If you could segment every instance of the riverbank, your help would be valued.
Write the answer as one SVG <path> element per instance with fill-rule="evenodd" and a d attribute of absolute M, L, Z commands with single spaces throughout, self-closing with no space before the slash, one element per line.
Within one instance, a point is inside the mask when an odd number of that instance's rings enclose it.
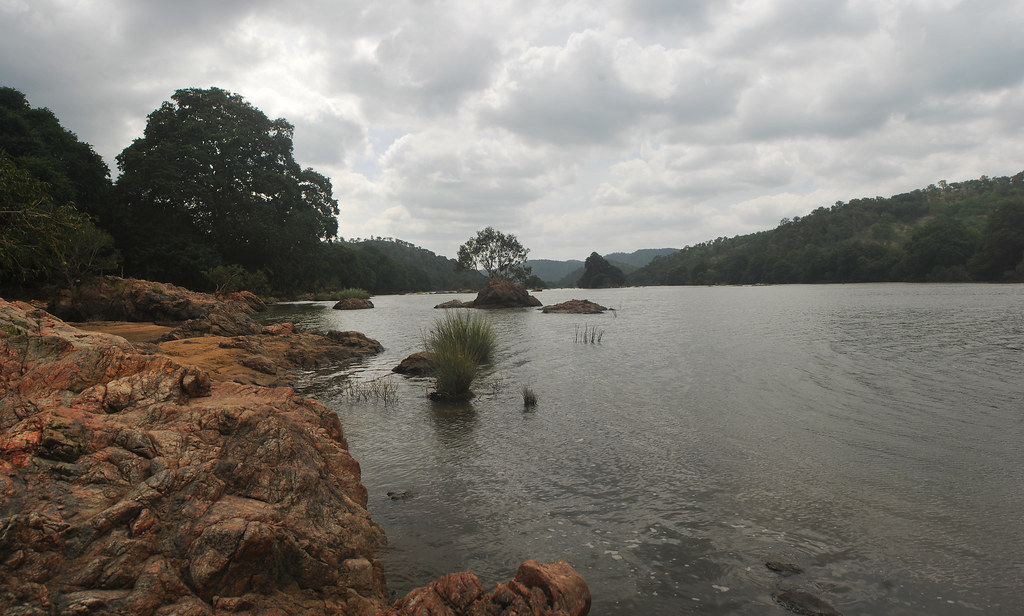
<path fill-rule="evenodd" d="M 379 344 L 355 332 L 308 333 L 283 323 L 240 334 L 174 338 L 193 331 L 222 332 L 246 321 L 215 307 L 183 323 L 135 323 L 102 319 L 73 326 L 34 306 L 0 299 L 0 518 L 0 613 L 12 608 L 24 613 L 152 614 L 169 611 L 186 614 L 340 614 L 411 613 L 418 601 L 408 597 L 389 609 L 384 577 L 374 552 L 386 542 L 382 529 L 370 518 L 359 464 L 351 456 L 336 412 L 283 386 L 298 370 L 379 351 Z M 520 609 L 547 614 L 585 614 L 590 607 L 586 584 L 567 564 L 537 565 L 492 593 L 453 594 L 468 576 L 435 581 L 428 587 L 443 608 L 457 614 L 488 607 L 488 614 Z"/>

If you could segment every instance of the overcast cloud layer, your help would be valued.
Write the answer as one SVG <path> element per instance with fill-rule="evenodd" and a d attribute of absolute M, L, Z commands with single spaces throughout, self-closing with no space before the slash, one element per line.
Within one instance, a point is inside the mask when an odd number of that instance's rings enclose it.
<path fill-rule="evenodd" d="M 900 193 L 940 181 L 1015 174 L 1024 169 L 1024 9 L 1020 0 L 943 1 L 679 0 L 492 0 L 487 3 L 391 0 L 387 2 L 228 0 L 134 1 L 0 0 L 0 83 L 24 91 L 32 105 L 52 108 L 65 126 L 102 153 L 116 176 L 114 157 L 142 133 L 147 115 L 180 88 L 218 86 L 238 93 L 271 117 L 284 117 L 295 125 L 295 157 L 331 178 L 341 209 L 340 232 L 343 237 L 394 236 L 452 257 L 461 243 L 487 224 L 517 235 L 535 258 L 578 259 L 600 252 L 685 245 L 774 227 L 782 219 L 850 198 Z"/>

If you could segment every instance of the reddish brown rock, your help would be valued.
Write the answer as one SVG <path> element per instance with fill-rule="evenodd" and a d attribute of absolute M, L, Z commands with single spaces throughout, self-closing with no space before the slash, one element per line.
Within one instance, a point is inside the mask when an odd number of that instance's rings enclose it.
<path fill-rule="evenodd" d="M 369 519 L 359 466 L 349 454 L 337 413 L 286 388 L 273 389 L 211 381 L 207 373 L 160 354 L 145 353 L 118 336 L 76 329 L 31 305 L 0 300 L 0 612 L 15 614 L 83 613 L 98 614 L 371 614 L 384 606 L 385 582 L 372 553 L 384 540 L 382 530 Z"/>
<path fill-rule="evenodd" d="M 605 312 L 607 308 L 585 299 L 583 300 L 574 299 L 561 303 L 542 307 L 542 312 L 547 313 L 580 314 L 595 314 Z"/>
<path fill-rule="evenodd" d="M 266 305 L 258 297 L 248 292 L 239 292 L 218 296 L 195 292 L 170 284 L 134 279 L 126 279 L 113 276 L 103 276 L 87 279 L 73 289 L 63 291 L 57 298 L 50 302 L 48 309 L 51 313 L 65 320 L 76 321 L 172 321 L 176 322 L 202 318 L 216 311 L 250 315 L 266 309 Z"/>
<path fill-rule="evenodd" d="M 591 598 L 588 586 L 581 576 L 565 561 L 556 561 L 544 564 L 531 560 L 521 564 L 514 579 L 507 584 L 499 584 L 489 595 L 474 574 L 468 571 L 446 575 L 425 587 L 414 590 L 377 616 L 584 616 L 589 613 Z"/>
<path fill-rule="evenodd" d="M 346 298 L 337 302 L 332 308 L 336 310 L 347 310 L 370 309 L 374 308 L 373 304 L 369 299 L 359 298 Z"/>
<path fill-rule="evenodd" d="M 416 352 L 403 359 L 399 364 L 392 369 L 393 372 L 412 376 L 422 376 L 434 374 L 434 368 L 431 360 L 432 356 L 429 352 Z"/>
<path fill-rule="evenodd" d="M 482 308 L 525 307 L 541 306 L 541 301 L 530 295 L 524 287 L 507 280 L 495 280 L 488 283 L 484 288 L 480 290 L 476 298 L 473 302 L 473 307 Z"/>

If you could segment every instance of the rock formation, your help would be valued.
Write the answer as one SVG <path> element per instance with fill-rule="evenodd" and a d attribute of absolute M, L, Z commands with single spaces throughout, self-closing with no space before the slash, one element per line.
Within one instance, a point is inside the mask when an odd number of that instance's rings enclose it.
<path fill-rule="evenodd" d="M 462 308 L 472 308 L 474 305 L 472 301 L 462 301 L 454 299 L 434 306 L 435 309 Z"/>
<path fill-rule="evenodd" d="M 582 314 L 599 314 L 609 309 L 586 299 L 582 300 L 574 299 L 561 303 L 542 307 L 542 312 L 547 313 Z"/>
<path fill-rule="evenodd" d="M 359 298 L 346 298 L 338 301 L 332 308 L 336 310 L 347 310 L 370 309 L 374 308 L 373 304 L 369 299 Z"/>
<path fill-rule="evenodd" d="M 373 550 L 385 540 L 381 529 L 369 518 L 358 463 L 351 457 L 336 413 L 285 388 L 271 389 L 210 380 L 208 373 L 159 354 L 150 354 L 116 336 L 76 329 L 31 305 L 0 300 L 0 614 L 270 614 L 372 614 L 384 607 L 385 584 Z"/>
<path fill-rule="evenodd" d="M 529 295 L 528 291 L 521 285 L 517 285 L 507 280 L 493 280 L 480 290 L 476 298 L 473 302 L 473 307 L 480 308 L 527 307 L 542 306 L 541 302 L 536 297 Z"/>
<path fill-rule="evenodd" d="M 424 588 L 415 589 L 378 616 L 585 616 L 590 611 L 591 597 L 587 584 L 569 564 L 561 560 L 543 564 L 532 560 L 520 565 L 514 579 L 505 584 L 498 584 L 493 593 L 486 593 L 479 579 L 469 571 L 445 575 Z"/>
<path fill-rule="evenodd" d="M 108 276 L 86 279 L 72 290 L 64 290 L 48 306 L 49 312 L 67 321 L 173 321 L 177 322 L 204 318 L 215 312 L 237 313 L 250 315 L 266 309 L 266 305 L 258 297 L 246 291 L 227 294 L 221 297 L 195 292 L 170 284 Z"/>
<path fill-rule="evenodd" d="M 396 366 L 392 368 L 392 372 L 413 376 L 421 376 L 432 375 L 435 371 L 431 359 L 432 355 L 427 352 L 417 352 L 411 354 L 405 358 Z"/>

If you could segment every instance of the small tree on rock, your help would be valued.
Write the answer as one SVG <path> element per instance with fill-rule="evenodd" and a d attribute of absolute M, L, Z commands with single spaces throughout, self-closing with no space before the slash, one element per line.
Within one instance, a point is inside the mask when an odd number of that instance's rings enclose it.
<path fill-rule="evenodd" d="M 529 252 L 513 234 L 505 234 L 488 226 L 460 247 L 458 254 L 458 270 L 483 270 L 491 281 L 502 279 L 518 282 L 526 279 L 531 274 L 531 269 L 524 265 Z"/>

